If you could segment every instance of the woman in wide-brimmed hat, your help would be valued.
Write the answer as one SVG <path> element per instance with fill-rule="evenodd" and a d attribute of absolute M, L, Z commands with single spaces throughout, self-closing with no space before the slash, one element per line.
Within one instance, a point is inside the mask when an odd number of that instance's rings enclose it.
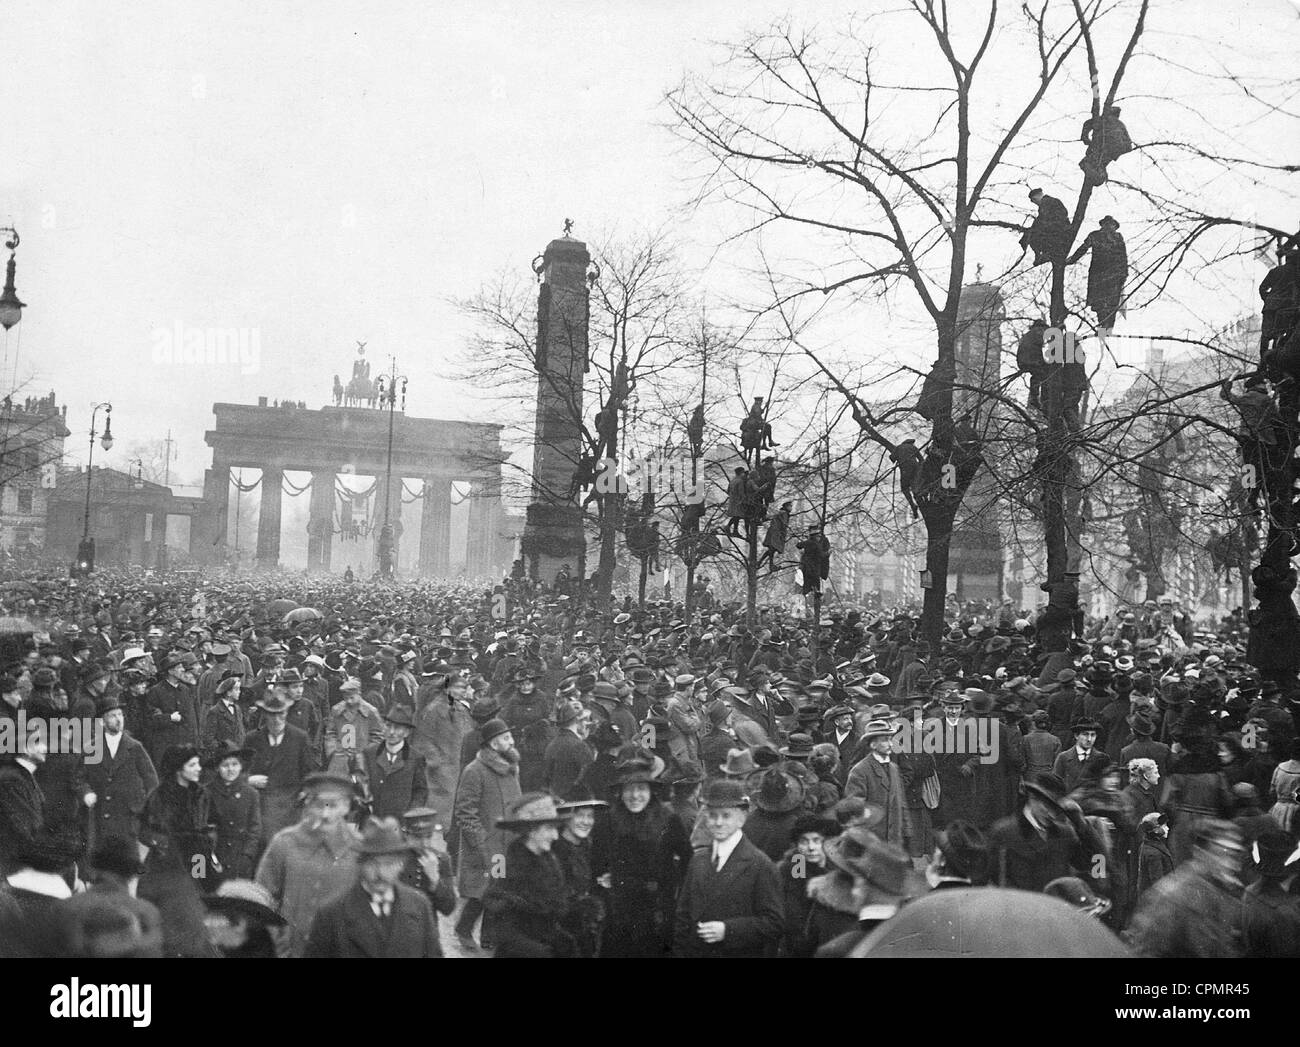
<path fill-rule="evenodd" d="M 218 887 L 217 891 L 203 899 L 206 912 L 204 923 L 213 946 L 218 949 L 223 957 L 269 959 L 277 956 L 272 929 L 284 926 L 285 920 L 276 911 L 270 894 L 260 885 L 250 879 L 229 879 Z"/>
<path fill-rule="evenodd" d="M 557 813 L 566 819 L 552 848 L 563 869 L 569 906 L 564 925 L 573 936 L 578 956 L 594 957 L 599 951 L 605 917 L 604 902 L 596 895 L 591 869 L 591 838 L 599 814 L 607 810 L 609 804 L 596 798 L 589 789 L 579 787 L 573 796 L 557 807 Z"/>
<path fill-rule="evenodd" d="M 551 794 L 529 791 L 507 805 L 504 817 L 496 821 L 496 827 L 517 834 L 507 847 L 500 875 L 493 875 L 483 897 L 484 909 L 493 916 L 497 957 L 567 957 L 577 954 L 573 937 L 562 927 L 570 908 L 562 864 L 552 850 L 566 817 L 559 812 Z"/>
<path fill-rule="evenodd" d="M 779 862 L 789 845 L 792 827 L 804 811 L 805 785 L 801 779 L 784 768 L 775 766 L 753 773 L 746 781 L 746 790 L 753 806 L 743 830 L 747 838 L 774 862 Z"/>
<path fill-rule="evenodd" d="M 671 943 L 672 921 L 677 889 L 691 854 L 689 837 L 672 809 L 654 795 L 664 770 L 663 760 L 629 745 L 614 766 L 614 782 L 608 816 L 598 821 L 593 839 L 592 870 L 598 884 L 605 888 L 608 918 L 602 950 L 602 956 L 653 957 L 666 956 Z"/>

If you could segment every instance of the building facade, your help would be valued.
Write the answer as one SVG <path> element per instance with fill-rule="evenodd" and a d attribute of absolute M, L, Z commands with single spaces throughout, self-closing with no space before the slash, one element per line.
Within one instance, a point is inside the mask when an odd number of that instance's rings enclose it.
<path fill-rule="evenodd" d="M 49 505 L 69 432 L 66 423 L 66 405 L 58 405 L 53 391 L 46 396 L 17 401 L 7 397 L 0 406 L 0 547 L 5 554 L 21 557 L 39 555 L 46 547 L 46 527 Z"/>

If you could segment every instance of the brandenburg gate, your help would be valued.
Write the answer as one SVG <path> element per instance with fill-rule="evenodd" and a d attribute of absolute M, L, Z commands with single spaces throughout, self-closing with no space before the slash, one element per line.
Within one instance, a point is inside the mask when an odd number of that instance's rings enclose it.
<path fill-rule="evenodd" d="M 214 403 L 215 426 L 204 435 L 214 454 L 211 468 L 206 471 L 202 513 L 195 522 L 198 532 L 190 548 L 202 562 L 223 562 L 230 544 L 227 536 L 233 469 L 260 469 L 261 500 L 256 539 L 257 566 L 271 568 L 279 565 L 285 471 L 311 473 L 307 536 L 307 570 L 330 571 L 333 538 L 348 527 L 351 515 L 347 490 L 337 482 L 338 473 L 373 477 L 379 507 L 387 497 L 388 516 L 398 543 L 401 539 L 404 480 L 422 482 L 421 493 L 405 488 L 420 504 L 418 573 L 425 577 L 448 576 L 452 562 L 451 517 L 454 484 L 469 487 L 468 526 L 465 571 L 470 577 L 498 574 L 509 565 L 509 557 L 501 555 L 499 538 L 504 522 L 501 493 L 500 425 L 407 417 L 399 408 L 392 419 L 390 489 L 382 490 L 389 463 L 390 410 L 366 405 L 375 403 L 373 391 L 353 389 L 369 380 L 365 369 L 356 368 L 346 394 L 336 378 L 334 404 L 315 411 L 299 405 Z"/>

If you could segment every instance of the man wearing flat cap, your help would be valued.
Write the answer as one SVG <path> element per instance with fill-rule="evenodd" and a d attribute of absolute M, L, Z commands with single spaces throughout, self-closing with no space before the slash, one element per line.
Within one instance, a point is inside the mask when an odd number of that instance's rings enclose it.
<path fill-rule="evenodd" d="M 304 784 L 307 799 L 300 821 L 274 835 L 257 868 L 256 881 L 269 892 L 290 931 L 284 944 L 290 956 L 304 956 L 313 921 L 319 909 L 354 887 L 358 868 L 356 846 L 361 836 L 349 822 L 356 793 L 352 782 L 346 777 L 318 771 L 308 776 Z"/>
<path fill-rule="evenodd" d="M 779 940 L 783 932 L 784 908 L 781 883 L 776 865 L 744 836 L 743 830 L 750 803 L 739 781 L 721 779 L 708 783 L 703 798 L 711 846 L 694 851 L 677 902 L 673 942 L 673 955 L 692 958 L 762 958 Z"/>
<path fill-rule="evenodd" d="M 414 849 L 401 874 L 401 882 L 425 894 L 437 915 L 450 916 L 454 911 L 457 899 L 451 858 L 443 846 L 439 813 L 432 807 L 416 807 L 405 812 L 400 822 L 404 836 Z"/>

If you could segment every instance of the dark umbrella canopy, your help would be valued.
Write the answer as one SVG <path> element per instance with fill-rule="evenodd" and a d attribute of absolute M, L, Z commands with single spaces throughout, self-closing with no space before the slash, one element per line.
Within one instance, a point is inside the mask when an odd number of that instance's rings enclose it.
<path fill-rule="evenodd" d="M 1051 896 L 1009 889 L 984 887 L 945 889 L 930 894 L 910 904 L 871 933 L 849 954 L 855 958 L 1076 958 L 1133 957 L 1131 952 L 1105 925 Z"/>

